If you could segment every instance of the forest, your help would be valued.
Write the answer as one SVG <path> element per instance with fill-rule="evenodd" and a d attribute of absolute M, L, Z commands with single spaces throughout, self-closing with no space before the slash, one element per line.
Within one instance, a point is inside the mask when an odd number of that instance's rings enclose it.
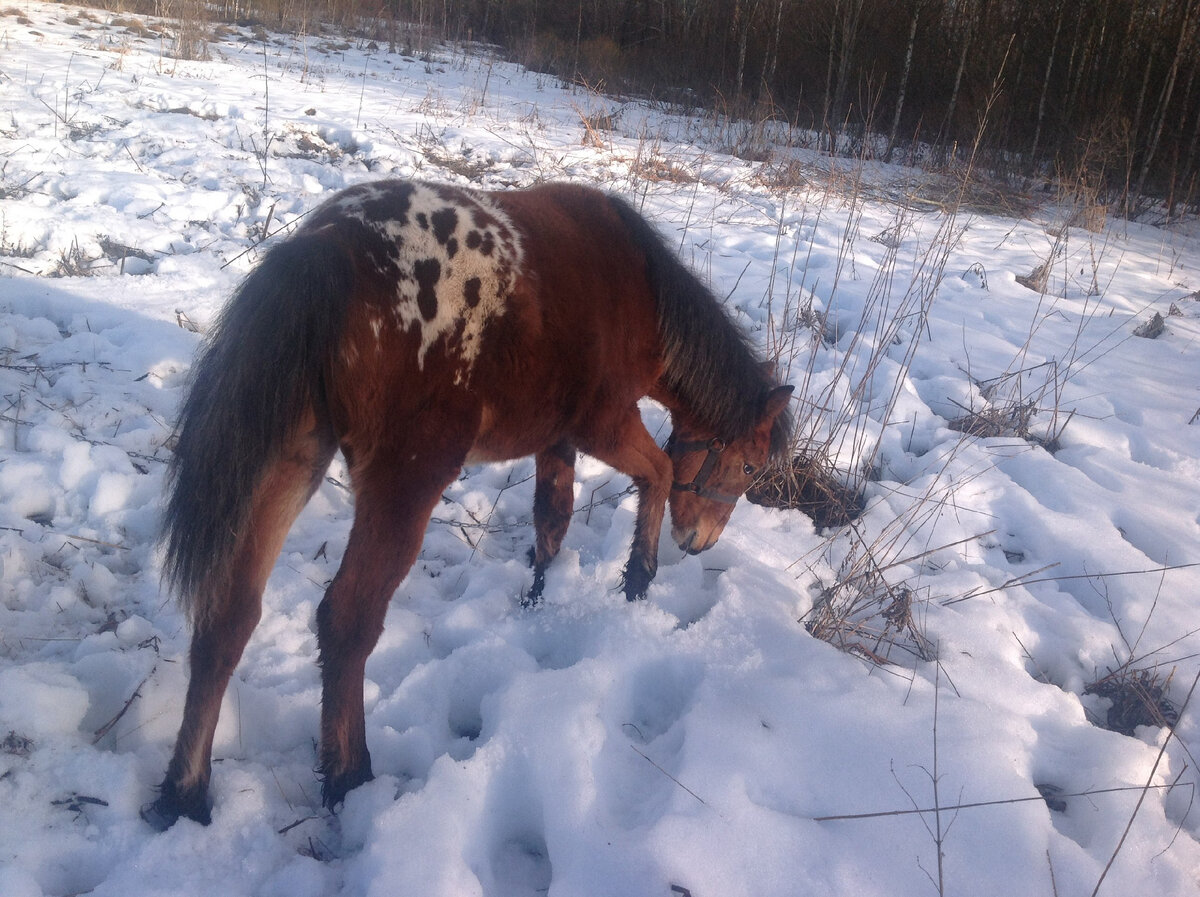
<path fill-rule="evenodd" d="M 517 63 L 607 92 L 635 94 L 739 116 L 782 119 L 817 136 L 806 138 L 864 155 L 930 166 L 947 166 L 975 152 L 990 173 L 1006 178 L 1059 178 L 1083 185 L 1128 212 L 1164 202 L 1170 212 L 1200 203 L 1200 0 L 661 0 L 386 0 L 382 7 L 360 0 L 253 0 L 225 0 L 224 18 L 281 24 L 300 17 L 340 23 L 371 21 L 385 31 L 457 40 L 484 40 L 497 44 Z"/>

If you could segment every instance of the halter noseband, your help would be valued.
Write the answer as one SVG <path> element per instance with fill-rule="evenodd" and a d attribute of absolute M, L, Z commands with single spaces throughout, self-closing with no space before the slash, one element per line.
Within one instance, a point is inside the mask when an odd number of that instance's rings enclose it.
<path fill-rule="evenodd" d="M 707 488 L 707 482 L 715 466 L 719 455 L 726 449 L 726 443 L 718 437 L 707 440 L 698 440 L 677 442 L 672 434 L 668 441 L 666 448 L 669 457 L 674 461 L 686 454 L 702 451 L 707 451 L 706 457 L 690 483 L 682 483 L 676 480 L 672 484 L 672 490 L 693 494 L 701 498 L 735 505 L 741 495 L 721 492 Z"/>

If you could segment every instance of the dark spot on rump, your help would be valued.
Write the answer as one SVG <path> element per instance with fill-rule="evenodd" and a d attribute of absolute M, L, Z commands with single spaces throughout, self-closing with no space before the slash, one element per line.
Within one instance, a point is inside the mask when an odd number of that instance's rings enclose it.
<path fill-rule="evenodd" d="M 413 268 L 414 276 L 418 285 L 417 304 L 422 317 L 427 321 L 433 320 L 437 314 L 437 285 L 441 276 L 441 266 L 437 259 L 423 259 L 415 262 Z"/>
<path fill-rule="evenodd" d="M 477 207 L 473 210 L 473 220 L 475 227 L 483 230 L 487 229 L 496 224 L 495 219 L 481 208 Z"/>
<path fill-rule="evenodd" d="M 356 219 L 346 219 L 337 229 L 340 238 L 345 240 L 347 245 L 354 246 L 368 261 L 367 267 L 372 273 L 384 277 L 399 277 L 399 268 L 400 248 L 396 242 L 386 238 L 375 229 Z"/>
<path fill-rule="evenodd" d="M 362 215 L 368 221 L 376 222 L 394 220 L 402 223 L 406 221 L 414 188 L 411 183 L 397 183 L 383 188 L 367 185 L 362 188 L 362 192 L 376 194 L 362 202 Z"/>
<path fill-rule="evenodd" d="M 446 251 L 448 258 L 453 259 L 456 254 L 457 254 L 459 246 L 457 238 L 450 238 L 446 244 Z"/>
<path fill-rule="evenodd" d="M 429 230 L 429 220 L 424 212 L 419 212 L 416 216 L 417 223 L 422 230 Z"/>
<path fill-rule="evenodd" d="M 475 308 L 479 303 L 481 299 L 481 280 L 477 277 L 472 277 L 465 282 L 464 287 L 464 298 L 469 308 Z"/>
<path fill-rule="evenodd" d="M 452 208 L 448 207 L 432 213 L 431 220 L 435 237 L 440 244 L 447 245 L 457 228 L 458 218 L 457 212 Z"/>
<path fill-rule="evenodd" d="M 491 256 L 495 249 L 495 240 L 493 234 L 488 231 L 481 232 L 477 231 L 472 231 L 468 234 L 467 241 L 468 248 L 485 256 Z"/>
<path fill-rule="evenodd" d="M 468 249 L 476 251 L 485 256 L 489 256 L 495 251 L 495 241 L 491 231 L 486 231 L 482 232 L 473 230 L 467 234 L 466 243 Z"/>

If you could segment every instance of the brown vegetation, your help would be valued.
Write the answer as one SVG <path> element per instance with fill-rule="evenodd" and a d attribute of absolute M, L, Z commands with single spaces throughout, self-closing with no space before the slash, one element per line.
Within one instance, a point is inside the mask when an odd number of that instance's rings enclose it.
<path fill-rule="evenodd" d="M 1050 177 L 1065 170 L 1081 174 L 1099 207 L 1130 213 L 1146 209 L 1146 197 L 1165 201 L 1168 215 L 1200 208 L 1200 0 L 1047 0 L 1038 3 L 926 0 L 715 0 L 699 4 L 675 0 L 644 4 L 597 0 L 551 3 L 534 0 L 394 0 L 384 5 L 356 0 L 222 0 L 216 3 L 98 0 L 98 5 L 175 18 L 180 24 L 174 56 L 204 55 L 206 35 L 199 18 L 313 32 L 325 24 L 345 28 L 404 52 L 426 52 L 437 39 L 491 41 L 518 63 L 606 92 L 627 92 L 754 117 L 767 114 L 811 131 L 810 143 L 821 148 L 954 170 L 976 151 L 975 163 L 1004 177 Z M 981 119 L 990 125 L 980 145 L 975 140 Z"/>

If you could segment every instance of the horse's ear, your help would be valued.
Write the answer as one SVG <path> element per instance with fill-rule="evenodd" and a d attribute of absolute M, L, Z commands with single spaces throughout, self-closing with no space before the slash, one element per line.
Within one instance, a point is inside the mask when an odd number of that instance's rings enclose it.
<path fill-rule="evenodd" d="M 761 422 L 772 422 L 786 409 L 794 390 L 794 385 L 783 385 L 775 388 L 768 394 Z"/>

